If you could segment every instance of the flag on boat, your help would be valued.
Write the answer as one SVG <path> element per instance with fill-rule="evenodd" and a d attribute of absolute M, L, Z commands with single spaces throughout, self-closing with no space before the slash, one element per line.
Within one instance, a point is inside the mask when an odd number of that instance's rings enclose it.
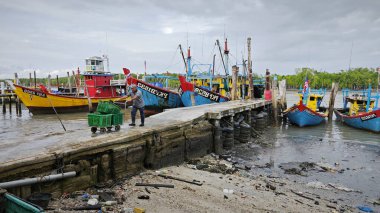
<path fill-rule="evenodd" d="M 304 83 L 303 92 L 302 90 L 303 94 L 304 94 L 308 92 L 309 85 L 309 81 L 307 75 Z"/>
<path fill-rule="evenodd" d="M 131 75 L 130 70 L 126 68 L 123 68 L 123 71 L 126 78 L 130 77 Z"/>

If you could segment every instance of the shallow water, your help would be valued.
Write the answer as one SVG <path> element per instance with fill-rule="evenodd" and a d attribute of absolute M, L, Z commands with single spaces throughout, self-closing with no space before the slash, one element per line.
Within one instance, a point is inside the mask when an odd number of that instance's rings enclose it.
<path fill-rule="evenodd" d="M 330 123 L 326 122 L 318 126 L 300 128 L 284 122 L 278 127 L 269 126 L 265 131 L 260 140 L 270 144 L 267 148 L 253 144 L 249 145 L 240 145 L 235 148 L 236 154 L 243 162 L 253 165 L 263 166 L 267 163 L 273 163 L 273 168 L 259 168 L 252 170 L 252 173 L 286 177 L 298 181 L 306 183 L 316 181 L 326 184 L 332 183 L 342 185 L 362 192 L 363 193 L 352 192 L 348 192 L 341 199 L 350 199 L 354 205 L 360 205 L 364 204 L 371 205 L 368 201 L 380 198 L 380 134 L 365 131 L 352 128 L 335 121 Z M 342 173 L 336 172 L 323 172 L 316 170 L 306 172 L 306 176 L 287 174 L 278 166 L 288 163 L 292 164 L 298 162 L 306 162 L 323 163 L 340 170 L 344 169 Z M 294 104 L 299 100 L 295 94 L 287 93 L 288 107 Z M 338 94 L 336 106 L 341 108 L 342 104 L 341 94 Z M 371 206 L 380 211 L 378 206 Z M 324 105 L 328 106 L 328 101 L 325 101 Z"/>

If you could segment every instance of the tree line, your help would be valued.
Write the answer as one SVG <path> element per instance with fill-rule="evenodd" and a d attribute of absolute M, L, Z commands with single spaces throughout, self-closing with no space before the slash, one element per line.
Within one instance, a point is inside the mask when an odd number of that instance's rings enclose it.
<path fill-rule="evenodd" d="M 367 89 L 370 83 L 374 89 L 378 83 L 378 75 L 376 69 L 372 68 L 356 68 L 348 70 L 342 70 L 336 73 L 332 73 L 324 71 L 318 71 L 314 69 L 308 68 L 297 68 L 295 75 L 278 75 L 278 80 L 286 79 L 287 87 L 291 89 L 297 89 L 304 84 L 307 75 L 309 82 L 309 86 L 314 89 L 325 88 L 331 88 L 333 82 L 339 83 L 339 88 L 346 88 L 355 90 L 360 89 Z"/>

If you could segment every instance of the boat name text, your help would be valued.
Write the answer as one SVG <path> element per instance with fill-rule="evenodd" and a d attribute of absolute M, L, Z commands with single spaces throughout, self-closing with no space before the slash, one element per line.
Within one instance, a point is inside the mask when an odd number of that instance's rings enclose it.
<path fill-rule="evenodd" d="M 142 83 L 138 82 L 137 84 L 137 88 L 138 87 L 148 92 L 161 98 L 168 99 L 169 95 L 169 93 L 162 91 L 160 91 L 154 88 Z"/>
<path fill-rule="evenodd" d="M 23 92 L 31 95 L 35 95 L 43 98 L 46 98 L 46 94 L 45 93 L 32 90 L 31 90 L 24 88 L 23 87 Z"/>
<path fill-rule="evenodd" d="M 366 121 L 371 119 L 376 118 L 376 114 L 372 114 L 365 116 L 359 118 L 363 121 Z"/>
<path fill-rule="evenodd" d="M 199 94 L 199 95 L 209 99 L 212 101 L 219 102 L 220 96 L 218 95 L 213 94 L 207 91 L 197 87 L 195 87 L 194 90 L 195 93 Z"/>

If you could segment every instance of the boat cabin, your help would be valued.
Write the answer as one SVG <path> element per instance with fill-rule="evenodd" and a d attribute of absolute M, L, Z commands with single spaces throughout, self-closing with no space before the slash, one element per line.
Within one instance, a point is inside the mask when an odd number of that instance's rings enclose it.
<path fill-rule="evenodd" d="M 85 87 L 87 87 L 84 92 L 87 97 L 87 92 L 90 97 L 114 97 L 118 96 L 117 94 L 116 87 L 111 87 L 111 80 L 113 80 L 113 74 L 104 71 L 104 58 L 96 56 L 94 56 L 84 60 L 86 61 L 86 65 L 84 74 L 83 74 L 85 82 Z"/>
<path fill-rule="evenodd" d="M 318 94 L 309 94 L 305 104 L 306 106 L 314 111 L 318 111 L 322 102 L 323 96 L 324 95 Z M 303 95 L 302 93 L 298 93 L 300 100 L 300 102 L 303 102 Z"/>
<path fill-rule="evenodd" d="M 361 95 L 356 94 L 349 97 L 346 97 L 346 103 L 350 103 L 349 109 L 348 111 L 349 115 L 358 115 L 366 113 L 366 112 L 368 101 L 367 97 L 362 95 Z M 369 103 L 370 103 L 369 110 L 367 111 L 371 112 L 373 110 L 375 103 L 375 99 L 371 99 Z"/>

